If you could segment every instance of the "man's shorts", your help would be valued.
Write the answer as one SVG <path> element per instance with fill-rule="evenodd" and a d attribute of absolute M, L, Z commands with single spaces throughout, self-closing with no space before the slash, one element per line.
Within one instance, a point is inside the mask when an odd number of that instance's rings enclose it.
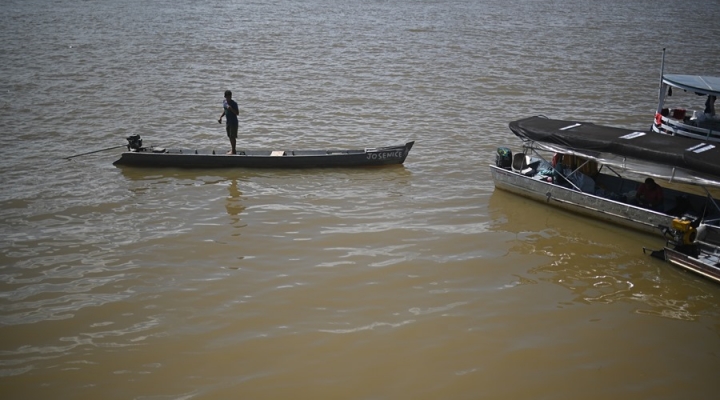
<path fill-rule="evenodd" d="M 234 125 L 226 124 L 226 128 L 227 136 L 231 139 L 236 139 L 238 135 L 238 125 Z"/>

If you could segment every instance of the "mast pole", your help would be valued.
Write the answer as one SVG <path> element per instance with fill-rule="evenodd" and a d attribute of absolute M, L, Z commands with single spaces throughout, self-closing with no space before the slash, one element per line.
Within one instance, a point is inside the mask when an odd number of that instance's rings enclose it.
<path fill-rule="evenodd" d="M 663 48 L 661 66 L 661 70 L 659 86 L 658 102 L 658 106 L 656 111 L 657 115 L 661 113 L 664 102 L 665 94 L 663 88 L 664 68 L 665 58 L 665 54 L 666 50 L 667 49 Z"/>

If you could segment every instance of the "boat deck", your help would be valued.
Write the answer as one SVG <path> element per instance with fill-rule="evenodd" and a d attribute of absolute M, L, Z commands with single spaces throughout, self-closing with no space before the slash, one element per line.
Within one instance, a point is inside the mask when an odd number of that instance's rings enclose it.
<path fill-rule="evenodd" d="M 285 156 L 322 156 L 340 154 L 364 154 L 366 150 L 238 150 L 236 155 L 252 157 Z M 211 149 L 173 149 L 156 148 L 150 151 L 156 154 L 211 155 L 231 155 L 223 151 Z"/>

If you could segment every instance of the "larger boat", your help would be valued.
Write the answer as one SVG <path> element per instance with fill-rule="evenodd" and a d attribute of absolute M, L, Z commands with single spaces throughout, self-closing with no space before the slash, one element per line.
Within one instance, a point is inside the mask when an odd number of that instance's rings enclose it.
<path fill-rule="evenodd" d="M 683 256 L 682 263 L 675 264 L 699 273 L 698 265 L 711 269 L 716 279 L 720 282 L 720 264 L 715 263 L 711 265 L 700 261 L 713 258 L 699 256 L 717 252 L 720 256 L 720 239 L 703 248 L 697 240 L 697 234 L 706 226 L 717 226 L 720 221 L 720 208 L 712 195 L 720 192 L 720 147 L 715 144 L 678 136 L 660 135 L 650 132 L 603 126 L 585 122 L 553 119 L 537 116 L 510 122 L 510 130 L 522 141 L 522 150 L 514 154 L 508 147 L 497 148 L 495 165 L 490 165 L 494 187 L 561 209 L 668 239 L 661 257 Z M 664 195 L 661 203 L 653 207 L 643 204 L 639 195 L 640 186 L 649 178 L 660 185 Z"/>
<path fill-rule="evenodd" d="M 720 95 L 720 77 L 711 76 L 691 75 L 665 74 L 664 69 L 665 51 L 664 49 L 661 67 L 661 77 L 658 104 L 652 129 L 656 133 L 689 137 L 695 139 L 720 142 L 720 117 L 715 110 L 715 101 Z M 672 96 L 672 103 L 668 100 Z"/>

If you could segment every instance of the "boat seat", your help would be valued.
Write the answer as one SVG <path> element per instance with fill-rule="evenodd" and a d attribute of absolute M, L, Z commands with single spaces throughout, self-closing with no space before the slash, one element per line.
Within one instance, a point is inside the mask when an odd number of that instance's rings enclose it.
<path fill-rule="evenodd" d="M 720 245 L 720 227 L 709 225 L 703 225 L 699 230 L 697 240 L 700 242 L 706 243 L 707 245 L 716 247 Z"/>
<path fill-rule="evenodd" d="M 535 174 L 535 168 L 529 165 L 530 157 L 522 153 L 518 153 L 513 155 L 513 159 L 511 167 L 513 171 L 527 176 L 531 176 Z M 537 164 L 534 166 L 537 167 Z"/>
<path fill-rule="evenodd" d="M 519 153 L 513 155 L 512 166 L 511 166 L 513 171 L 516 172 L 520 172 L 528 167 L 528 158 L 525 154 Z"/>

